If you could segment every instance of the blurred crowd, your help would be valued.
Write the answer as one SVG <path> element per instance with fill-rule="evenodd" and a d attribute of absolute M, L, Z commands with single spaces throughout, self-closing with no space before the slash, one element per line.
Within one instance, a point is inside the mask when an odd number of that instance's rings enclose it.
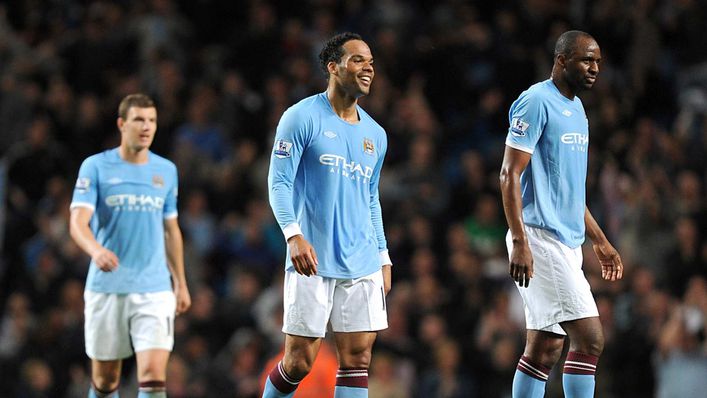
<path fill-rule="evenodd" d="M 193 300 L 192 310 L 176 320 L 176 346 L 170 362 L 167 388 L 169 397 L 258 397 L 263 372 L 282 349 L 282 283 L 285 242 L 267 202 L 266 173 L 275 128 L 282 112 L 301 98 L 324 90 L 327 82 L 315 59 L 326 38 L 348 29 L 362 34 L 373 50 L 377 68 L 372 90 L 360 103 L 387 130 L 389 146 L 380 187 L 386 233 L 393 263 L 393 288 L 389 296 L 389 328 L 378 335 L 370 375 L 370 398 L 510 398 L 511 381 L 525 338 L 522 303 L 507 273 L 506 226 L 501 205 L 498 178 L 511 102 L 532 83 L 549 78 L 555 39 L 566 29 L 582 29 L 595 36 L 602 49 L 601 73 L 594 90 L 581 95 L 589 116 L 591 138 L 587 204 L 621 254 L 627 269 L 622 282 L 604 282 L 589 243 L 585 245 L 585 272 L 597 299 L 607 343 L 597 371 L 597 397 L 697 397 L 707 391 L 707 189 L 707 36 L 703 32 L 707 14 L 706 0 L 535 0 L 481 1 L 437 0 L 171 1 L 23 0 L 0 3 L 0 189 L 3 194 L 0 267 L 0 395 L 20 397 L 84 397 L 90 380 L 83 342 L 83 285 L 89 260 L 71 240 L 67 226 L 72 189 L 80 163 L 86 156 L 118 145 L 117 106 L 123 95 L 144 91 L 158 102 L 159 127 L 152 150 L 176 162 L 180 175 L 179 221 L 185 237 L 187 274 Z M 322 370 L 297 397 L 329 397 L 337 363 L 328 341 L 318 361 Z M 131 361 L 127 363 L 120 396 L 130 397 L 136 390 Z M 554 369 L 546 396 L 561 397 L 561 370 Z"/>

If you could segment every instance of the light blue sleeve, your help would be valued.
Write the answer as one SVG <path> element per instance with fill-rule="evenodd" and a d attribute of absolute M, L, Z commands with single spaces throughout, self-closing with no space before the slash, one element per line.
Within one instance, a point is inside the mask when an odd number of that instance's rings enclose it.
<path fill-rule="evenodd" d="M 298 222 L 295 216 L 293 201 L 293 186 L 302 155 L 309 141 L 309 122 L 301 117 L 294 109 L 290 108 L 283 115 L 277 127 L 270 163 L 268 175 L 268 181 L 269 201 L 275 217 L 277 221 L 287 238 L 289 237 L 285 228 Z"/>
<path fill-rule="evenodd" d="M 510 125 L 506 140 L 506 145 L 519 150 L 530 153 L 534 152 L 535 147 L 541 136 L 547 121 L 547 114 L 540 95 L 536 92 L 531 92 L 525 91 L 513 104 L 509 112 L 509 121 Z"/>
<path fill-rule="evenodd" d="M 177 205 L 178 191 L 178 174 L 176 166 L 172 166 L 172 179 L 173 183 L 166 195 L 164 207 L 163 212 L 163 217 L 166 219 L 177 217 L 178 213 Z"/>
<path fill-rule="evenodd" d="M 95 211 L 98 198 L 98 172 L 96 162 L 96 158 L 93 156 L 84 160 L 80 168 L 77 180 L 74 188 L 72 200 L 70 208 L 81 207 L 88 208 Z"/>
<path fill-rule="evenodd" d="M 382 142 L 380 155 L 373 172 L 370 182 L 370 207 L 371 219 L 376 235 L 379 253 L 382 252 L 387 251 L 387 242 L 385 236 L 382 215 L 382 210 L 379 195 L 379 184 L 381 172 L 387 148 L 387 139 L 384 135 Z"/>

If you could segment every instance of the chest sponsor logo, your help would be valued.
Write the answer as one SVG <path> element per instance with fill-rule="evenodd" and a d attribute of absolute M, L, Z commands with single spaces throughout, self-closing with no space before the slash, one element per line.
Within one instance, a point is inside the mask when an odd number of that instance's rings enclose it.
<path fill-rule="evenodd" d="M 84 194 L 88 192 L 90 188 L 90 179 L 81 177 L 77 179 L 75 186 L 76 191 L 81 194 Z"/>
<path fill-rule="evenodd" d="M 291 151 L 293 143 L 285 140 L 276 140 L 273 153 L 278 158 L 287 158 L 291 157 Z"/>
<path fill-rule="evenodd" d="M 369 155 L 374 155 L 375 151 L 375 148 L 373 140 L 369 138 L 364 138 L 363 145 L 363 152 Z"/>
<path fill-rule="evenodd" d="M 373 173 L 372 168 L 353 161 L 350 162 L 345 158 L 341 156 L 332 154 L 322 154 L 319 158 L 320 163 L 330 168 L 330 173 L 334 173 L 354 181 L 368 183 Z"/>
<path fill-rule="evenodd" d="M 511 122 L 510 130 L 513 135 L 518 137 L 522 137 L 526 135 L 526 131 L 530 126 L 530 124 L 526 122 L 519 118 L 513 118 Z"/>
<path fill-rule="evenodd" d="M 566 133 L 561 136 L 561 142 L 566 145 L 570 146 L 570 150 L 582 152 L 586 152 L 588 147 L 589 141 L 589 137 L 587 134 L 577 133 L 571 133 Z"/>
<path fill-rule="evenodd" d="M 117 194 L 106 197 L 105 204 L 114 211 L 148 212 L 162 211 L 164 204 L 164 199 L 165 198 L 141 194 L 142 195 L 128 194 Z"/>

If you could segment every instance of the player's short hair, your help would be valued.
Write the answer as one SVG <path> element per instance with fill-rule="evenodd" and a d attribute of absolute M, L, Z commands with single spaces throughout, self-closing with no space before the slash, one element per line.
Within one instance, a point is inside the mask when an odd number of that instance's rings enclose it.
<path fill-rule="evenodd" d="M 137 93 L 128 95 L 122 99 L 119 105 L 118 110 L 118 116 L 123 119 L 126 119 L 128 112 L 131 107 L 148 108 L 155 107 L 154 101 L 148 96 L 141 93 Z"/>
<path fill-rule="evenodd" d="M 578 44 L 580 38 L 588 38 L 594 41 L 594 38 L 589 34 L 585 32 L 577 30 L 571 30 L 563 33 L 558 39 L 555 46 L 554 52 L 554 56 L 556 57 L 561 54 L 566 56 L 570 56 L 573 52 L 577 50 Z"/>
<path fill-rule="evenodd" d="M 344 53 L 343 45 L 347 42 L 353 40 L 359 40 L 363 41 L 362 37 L 358 34 L 350 32 L 346 32 L 335 35 L 326 42 L 319 55 L 320 66 L 325 75 L 327 78 L 329 74 L 327 66 L 329 62 L 339 63 Z"/>

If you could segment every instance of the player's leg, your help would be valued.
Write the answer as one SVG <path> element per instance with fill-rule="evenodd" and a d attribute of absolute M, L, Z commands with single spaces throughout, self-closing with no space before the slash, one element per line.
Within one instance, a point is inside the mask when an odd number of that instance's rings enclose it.
<path fill-rule="evenodd" d="M 150 349 L 136 352 L 137 372 L 137 376 L 139 388 L 138 398 L 166 398 L 166 374 L 170 351 L 162 349 Z"/>
<path fill-rule="evenodd" d="M 336 381 L 335 398 L 362 398 L 368 396 L 368 370 L 371 359 L 372 348 L 378 331 L 387 328 L 387 313 L 382 274 L 380 270 L 370 275 L 356 279 L 338 280 L 335 287 L 331 323 L 335 335 L 339 364 Z"/>
<path fill-rule="evenodd" d="M 285 337 L 285 346 L 283 359 L 272 369 L 266 381 L 263 398 L 269 398 L 292 397 L 300 382 L 311 370 L 321 345 L 321 338 L 312 337 L 298 336 L 287 334 Z"/>
<path fill-rule="evenodd" d="M 527 337 L 525 349 L 523 355 L 518 363 L 513 382 L 512 394 L 513 398 L 540 398 L 544 396 L 545 389 L 551 368 L 557 362 L 561 355 L 565 336 L 546 331 L 534 330 L 527 330 Z"/>
<path fill-rule="evenodd" d="M 84 328 L 86 353 L 91 360 L 91 386 L 88 393 L 89 398 L 117 397 L 123 359 L 133 355 L 128 327 L 128 321 L 125 315 L 125 297 L 120 295 L 85 291 L 84 295 L 85 309 L 84 313 L 85 317 Z"/>
<path fill-rule="evenodd" d="M 563 370 L 563 387 L 566 398 L 590 398 L 594 396 L 596 367 L 604 346 L 604 338 L 601 323 L 598 317 L 590 317 L 561 323 L 563 328 L 567 331 L 570 339 L 570 346 Z"/>
<path fill-rule="evenodd" d="M 129 313 L 131 313 L 130 332 L 133 346 L 136 353 L 137 375 L 139 386 L 138 398 L 166 398 L 166 372 L 169 356 L 174 344 L 174 320 L 176 308 L 176 299 L 172 291 L 135 294 L 128 294 Z"/>
<path fill-rule="evenodd" d="M 122 360 L 102 361 L 93 359 L 91 362 L 91 377 L 92 383 L 88 395 L 89 398 L 115 398 L 119 397 L 118 390 L 122 364 Z"/>
<path fill-rule="evenodd" d="M 263 398 L 291 397 L 302 379 L 310 372 L 324 336 L 331 311 L 335 280 L 314 275 L 309 277 L 301 275 L 293 271 L 285 271 L 283 302 L 284 306 L 283 319 L 283 330 L 285 334 L 285 346 L 283 359 L 270 371 L 263 393 Z"/>
<path fill-rule="evenodd" d="M 356 332 L 344 333 L 340 332 L 335 334 L 335 338 L 339 363 L 339 368 L 337 375 L 335 393 L 335 398 L 363 398 L 368 397 L 368 371 L 370 364 L 373 344 L 377 335 L 377 332 Z"/>

